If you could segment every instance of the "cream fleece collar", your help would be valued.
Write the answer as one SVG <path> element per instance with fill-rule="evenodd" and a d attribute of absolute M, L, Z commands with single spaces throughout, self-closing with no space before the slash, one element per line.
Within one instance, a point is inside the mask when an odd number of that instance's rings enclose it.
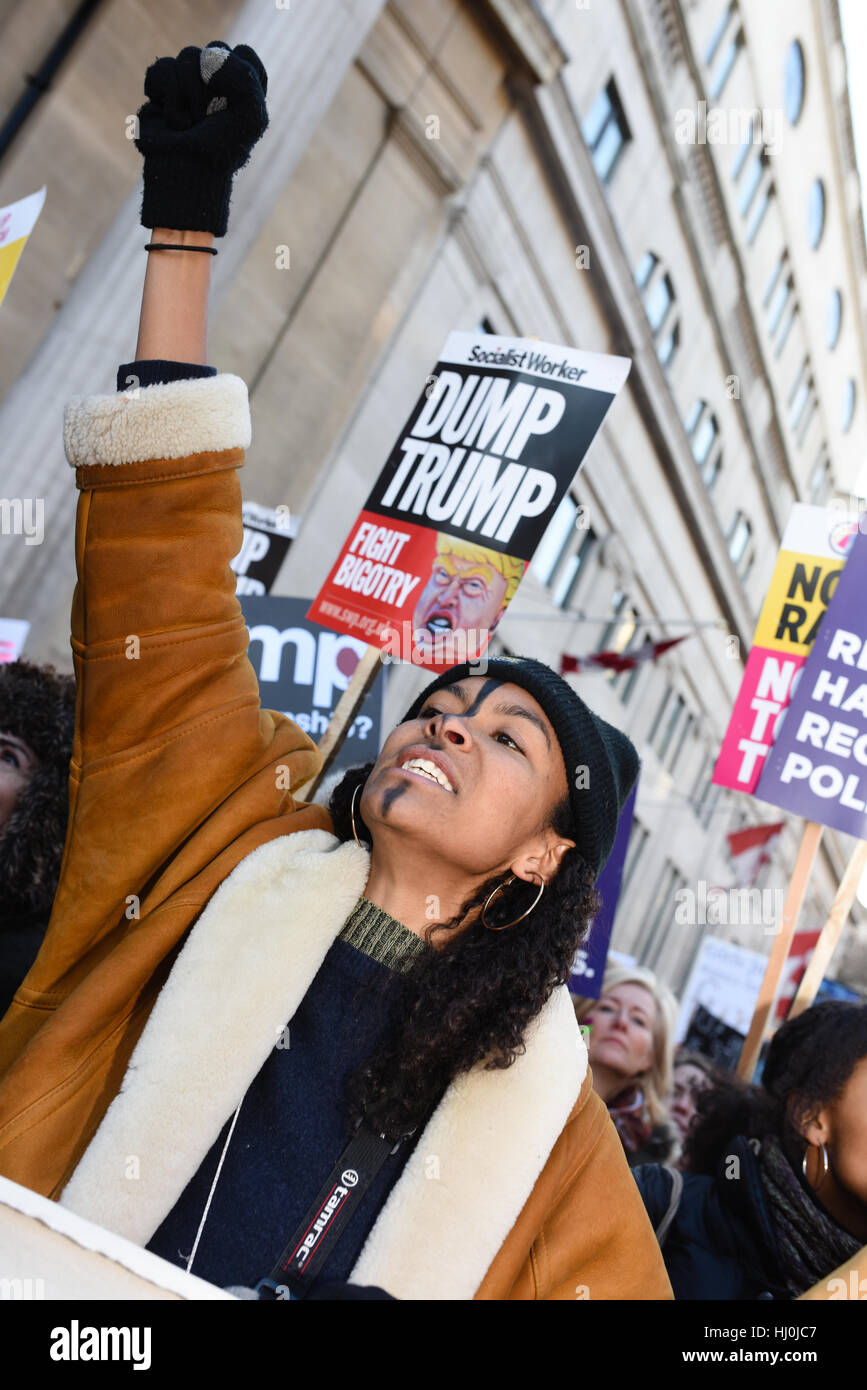
<path fill-rule="evenodd" d="M 365 886 L 369 869 L 369 853 L 322 830 L 307 830 L 272 839 L 244 858 L 219 886 L 193 926 L 135 1048 L 120 1090 L 60 1198 L 64 1207 L 145 1245 L 187 1185 L 295 1012 Z M 527 1031 L 525 1051 L 510 1068 L 487 1071 L 480 1064 L 451 1084 L 429 1122 L 380 1213 L 352 1273 L 352 1282 L 378 1285 L 400 1299 L 471 1299 L 522 1209 L 576 1101 L 587 1067 L 587 1054 L 565 986 L 555 992 Z"/>

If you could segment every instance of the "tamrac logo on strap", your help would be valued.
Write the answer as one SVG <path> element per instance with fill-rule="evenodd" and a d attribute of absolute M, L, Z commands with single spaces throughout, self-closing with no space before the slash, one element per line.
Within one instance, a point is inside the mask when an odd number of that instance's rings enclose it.
<path fill-rule="evenodd" d="M 351 1190 L 358 1182 L 358 1173 L 353 1169 L 346 1169 L 342 1175 L 342 1181 L 334 1187 L 312 1222 L 307 1232 L 285 1263 L 285 1268 L 294 1262 L 300 1270 L 310 1256 L 332 1218 L 340 1209 Z"/>

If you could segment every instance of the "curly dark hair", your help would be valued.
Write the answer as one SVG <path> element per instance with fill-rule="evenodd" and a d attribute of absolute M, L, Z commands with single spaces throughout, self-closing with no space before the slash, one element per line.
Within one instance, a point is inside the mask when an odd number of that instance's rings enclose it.
<path fill-rule="evenodd" d="M 487 1056 L 487 1068 L 507 1068 L 522 1053 L 525 1028 L 541 1009 L 556 986 L 568 982 L 571 962 L 600 905 L 592 874 L 577 848 L 567 850 L 536 908 L 524 920 L 500 933 L 487 931 L 476 915 L 490 893 L 505 881 L 500 875 L 487 880 L 447 923 L 432 923 L 425 938 L 438 949 L 422 954 L 404 978 L 404 990 L 386 1038 L 350 1079 L 347 1097 L 352 1122 L 362 1117 L 393 1139 L 407 1135 L 424 1123 L 452 1079 Z M 342 840 L 352 839 L 350 804 L 354 790 L 366 782 L 374 763 L 349 770 L 332 793 L 329 806 L 336 834 Z M 539 889 L 530 883 L 526 889 L 511 885 L 492 905 L 486 917 L 493 923 L 511 920 L 530 905 Z M 558 834 L 572 839 L 573 831 L 568 798 L 550 816 L 549 825 Z M 357 809 L 355 821 L 362 839 L 364 823 Z M 463 931 L 456 930 L 473 918 Z"/>
<path fill-rule="evenodd" d="M 799 1126 L 841 1093 L 858 1062 L 867 1056 L 867 1004 L 831 1000 L 814 1005 L 779 1028 L 768 1049 L 761 1085 L 749 1085 L 733 1080 L 698 1095 L 696 1116 L 685 1144 L 683 1167 L 691 1173 L 714 1174 L 733 1137 L 759 1138 L 771 1134 L 777 1137 L 791 1165 L 797 1169 L 801 1162 L 805 1142 Z"/>

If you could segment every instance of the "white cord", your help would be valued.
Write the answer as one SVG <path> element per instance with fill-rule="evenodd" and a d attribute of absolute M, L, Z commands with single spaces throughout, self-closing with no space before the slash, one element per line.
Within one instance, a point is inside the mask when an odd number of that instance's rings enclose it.
<path fill-rule="evenodd" d="M 186 1265 L 186 1272 L 190 1272 L 193 1261 L 207 1217 L 210 1206 L 232 1135 L 243 1101 L 243 1097 L 234 1114 L 232 1121 L 220 1158 L 203 1213 L 196 1235 L 193 1247 Z"/>

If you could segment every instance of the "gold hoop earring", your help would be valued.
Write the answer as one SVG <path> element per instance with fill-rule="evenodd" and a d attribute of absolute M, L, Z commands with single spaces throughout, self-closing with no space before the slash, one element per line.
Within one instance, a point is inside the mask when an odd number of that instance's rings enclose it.
<path fill-rule="evenodd" d="M 358 837 L 355 818 L 355 805 L 356 797 L 361 789 L 363 784 L 358 784 L 355 788 L 352 795 L 350 807 L 350 813 L 352 833 L 356 843 L 361 849 L 369 850 L 369 846 L 363 844 Z"/>
<path fill-rule="evenodd" d="M 816 1187 L 810 1189 L 816 1193 L 819 1191 L 829 1171 L 829 1161 L 826 1143 L 822 1142 L 821 1147 L 823 1162 L 823 1168 L 821 1177 Z M 812 1145 L 808 1144 L 802 1160 L 802 1174 L 807 1185 L 811 1187 L 807 1174 L 807 1160 Z"/>
<path fill-rule="evenodd" d="M 525 918 L 534 910 L 541 898 L 546 885 L 544 879 L 540 885 L 536 898 L 528 909 L 513 920 L 498 927 L 492 926 L 487 922 L 485 915 L 486 911 L 495 897 L 513 882 L 517 881 L 517 876 L 512 874 L 504 883 L 496 887 L 487 898 L 480 915 L 482 923 L 487 930 L 494 931 L 502 931 L 514 925 Z"/>

